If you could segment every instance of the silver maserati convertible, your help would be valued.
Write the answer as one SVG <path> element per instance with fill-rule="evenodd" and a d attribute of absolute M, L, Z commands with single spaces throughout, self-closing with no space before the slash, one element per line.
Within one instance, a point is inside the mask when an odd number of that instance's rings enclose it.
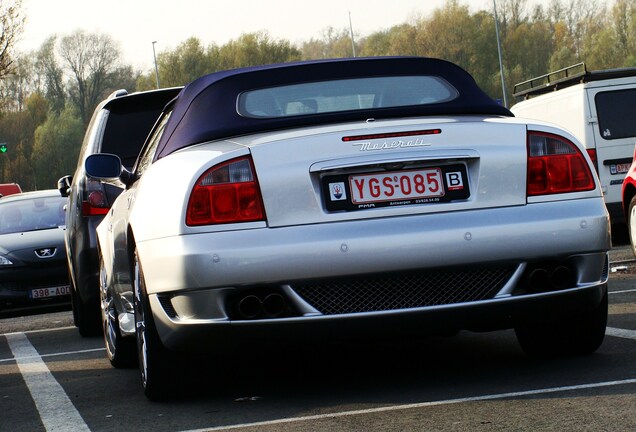
<path fill-rule="evenodd" d="M 125 188 L 98 228 L 103 328 L 109 360 L 116 367 L 139 363 L 145 394 L 152 399 L 170 396 L 177 382 L 173 367 L 185 354 L 203 351 L 224 352 L 247 339 L 285 338 L 320 341 L 326 338 L 397 337 L 404 334 L 451 334 L 462 329 L 480 331 L 514 328 L 524 351 L 533 356 L 585 354 L 595 351 L 603 341 L 607 317 L 609 222 L 599 182 L 587 153 L 571 134 L 552 125 L 517 118 L 482 92 L 469 74 L 452 63 L 425 57 L 343 59 L 282 64 L 216 72 L 190 83 L 164 109 L 131 171 L 124 169 L 117 155 L 91 155 L 84 164 L 90 176 Z"/>

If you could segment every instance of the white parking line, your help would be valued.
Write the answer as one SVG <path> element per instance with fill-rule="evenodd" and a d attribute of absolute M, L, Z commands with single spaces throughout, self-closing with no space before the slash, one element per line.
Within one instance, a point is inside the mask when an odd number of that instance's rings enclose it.
<path fill-rule="evenodd" d="M 607 327 L 606 330 L 606 335 L 636 340 L 636 331 L 634 330 L 621 329 L 617 328 Z"/>
<path fill-rule="evenodd" d="M 90 430 L 60 385 L 53 376 L 39 354 L 29 341 L 24 333 L 12 333 L 4 335 L 13 354 L 18 367 L 34 401 L 46 431 L 65 432 L 86 431 L 90 432 Z"/>
<path fill-rule="evenodd" d="M 72 351 L 63 352 L 55 353 L 45 354 L 38 356 L 41 358 L 53 357 L 58 356 L 74 355 L 79 354 L 105 351 L 105 348 L 94 348 L 96 349 L 91 349 Z M 0 363 L 7 362 L 12 362 L 18 360 L 15 358 L 7 358 L 5 359 L 0 359 Z M 26 359 L 25 357 L 20 359 Z M 32 357 L 27 357 L 30 358 Z"/>
<path fill-rule="evenodd" d="M 100 348 L 40 355 L 30 343 L 24 333 L 9 333 L 1 335 L 5 337 L 14 357 L 10 359 L 0 359 L 0 363 L 4 362 L 15 361 L 31 394 L 46 430 L 60 432 L 91 431 L 60 385 L 55 379 L 42 359 L 45 357 L 104 351 Z M 232 425 L 186 431 L 185 432 L 221 431 L 238 429 L 248 427 L 260 427 L 282 424 L 288 424 L 351 416 L 421 408 L 470 402 L 536 395 L 612 386 L 636 384 L 636 379 L 623 380 L 553 388 L 445 400 L 340 412 L 267 421 Z M 636 331 L 607 327 L 606 335 L 636 340 Z M 628 292 L 636 290 L 621 291 Z"/>
<path fill-rule="evenodd" d="M 456 404 L 470 402 L 494 400 L 508 398 L 530 396 L 595 388 L 604 387 L 609 387 L 623 385 L 636 384 L 636 379 L 628 379 L 626 380 L 605 382 L 571 386 L 542 389 L 480 396 L 411 404 L 381 407 L 369 409 L 348 411 L 316 415 L 242 424 L 223 426 L 185 431 L 182 432 L 202 432 L 223 431 L 251 427 L 261 427 L 282 424 L 287 424 L 337 418 L 350 416 L 363 415 L 394 411 L 423 408 L 436 406 Z"/>
<path fill-rule="evenodd" d="M 30 330 L 24 331 L 19 333 L 28 334 L 46 333 L 51 332 L 62 331 L 72 329 L 76 329 L 76 327 L 74 326 L 68 326 L 64 327 L 48 328 L 34 330 Z M 4 333 L 0 334 L 0 336 L 6 336 L 7 334 L 11 334 L 18 333 L 14 331 L 15 332 Z"/>
<path fill-rule="evenodd" d="M 627 290 L 612 291 L 608 291 L 609 294 L 614 294 L 627 293 L 636 292 L 636 289 L 625 289 Z"/>

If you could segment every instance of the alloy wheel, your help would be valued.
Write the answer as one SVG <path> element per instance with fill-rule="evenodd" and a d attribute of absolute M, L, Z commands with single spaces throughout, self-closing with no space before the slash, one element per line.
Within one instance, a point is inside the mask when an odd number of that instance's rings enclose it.
<path fill-rule="evenodd" d="M 112 295 L 108 289 L 106 278 L 106 273 L 104 268 L 103 261 L 100 260 L 100 270 L 99 274 L 100 292 L 101 312 L 104 337 L 109 358 L 112 360 L 114 358 L 115 354 L 117 339 L 117 323 L 116 312 L 114 307 Z"/>
<path fill-rule="evenodd" d="M 145 314 L 143 306 L 141 284 L 142 284 L 139 264 L 137 256 L 135 254 L 134 267 L 134 285 L 135 307 L 135 319 L 137 344 L 139 359 L 139 365 L 143 386 L 146 387 L 147 381 L 148 364 L 147 353 Z"/>

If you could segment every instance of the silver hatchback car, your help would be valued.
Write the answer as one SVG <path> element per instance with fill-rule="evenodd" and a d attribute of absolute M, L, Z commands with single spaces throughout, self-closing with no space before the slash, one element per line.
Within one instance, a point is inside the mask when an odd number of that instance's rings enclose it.
<path fill-rule="evenodd" d="M 549 124 L 519 119 L 485 95 L 466 71 L 446 61 L 426 58 L 404 57 L 314 61 L 231 70 L 208 75 L 186 86 L 162 114 L 131 172 L 115 156 L 103 154 L 87 158 L 86 173 L 101 180 L 122 182 L 126 186 L 98 228 L 102 314 L 108 357 L 116 367 L 138 358 L 146 395 L 151 398 L 169 397 L 176 383 L 174 365 L 176 354 L 203 351 L 222 352 L 244 338 L 358 337 L 514 328 L 523 349 L 530 355 L 580 354 L 594 352 L 603 341 L 607 316 L 609 220 L 596 174 L 584 149 L 570 133 Z"/>

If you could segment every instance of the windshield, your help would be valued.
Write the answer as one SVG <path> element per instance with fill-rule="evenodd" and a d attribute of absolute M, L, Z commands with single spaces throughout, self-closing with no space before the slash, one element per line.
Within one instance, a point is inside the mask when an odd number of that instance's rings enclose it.
<path fill-rule="evenodd" d="M 40 197 L 31 199 L 8 201 L 4 202 L 0 201 L 0 234 L 6 234 L 55 228 L 65 225 L 65 221 L 64 206 L 67 202 L 66 198 L 61 197 Z"/>
<path fill-rule="evenodd" d="M 109 114 L 108 123 L 105 130 L 101 149 L 101 153 L 110 153 L 118 155 L 122 161 L 122 163 L 128 170 L 132 167 L 142 147 L 147 136 L 158 117 L 161 112 L 161 107 L 149 107 L 144 110 L 138 110 L 120 111 L 112 110 Z"/>
<path fill-rule="evenodd" d="M 388 76 L 384 77 L 345 79 L 305 83 L 259 89 L 245 92 L 238 96 L 238 113 L 246 117 L 269 118 L 348 111 L 375 108 L 386 108 L 435 104 L 451 101 L 458 96 L 458 92 L 448 81 L 436 76 Z"/>

